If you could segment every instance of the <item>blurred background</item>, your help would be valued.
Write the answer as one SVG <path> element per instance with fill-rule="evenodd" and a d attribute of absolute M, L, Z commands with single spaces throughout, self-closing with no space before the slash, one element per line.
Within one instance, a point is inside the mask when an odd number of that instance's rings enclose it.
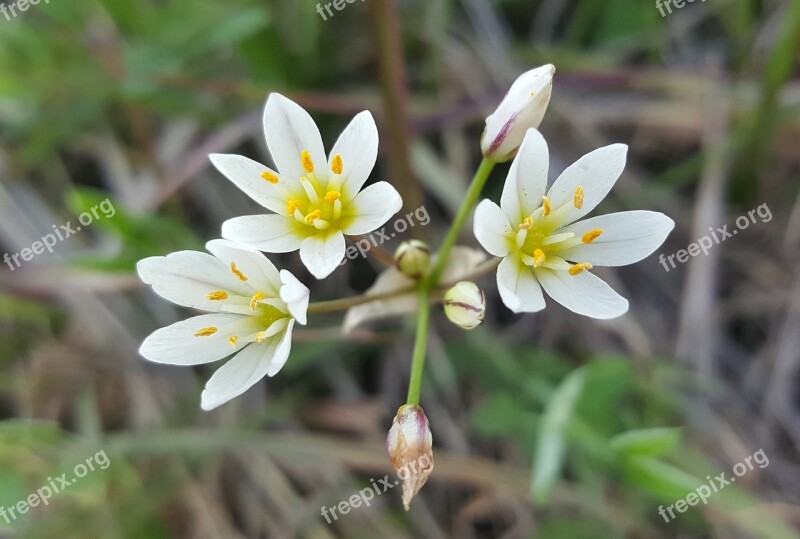
<path fill-rule="evenodd" d="M 657 5 L 651 0 L 372 0 L 343 2 L 329 14 L 310 0 L 43 0 L 36 5 L 6 0 L 0 21 L 0 254 L 27 256 L 0 263 L 0 505 L 8 509 L 102 451 L 110 462 L 16 518 L 0 517 L 0 537 L 45 538 L 575 538 L 800 537 L 800 198 L 800 2 L 777 0 L 699 0 Z M 149 332 L 190 315 L 147 290 L 133 273 L 137 259 L 203 246 L 228 218 L 262 211 L 209 165 L 208 153 L 238 153 L 269 163 L 259 118 L 268 92 L 281 91 L 311 111 L 329 148 L 354 113 L 369 108 L 381 129 L 381 155 L 371 181 L 388 180 L 403 194 L 407 212 L 425 204 L 432 223 L 408 231 L 438 246 L 478 161 L 483 120 L 519 73 L 546 62 L 557 66 L 552 102 L 541 128 L 551 147 L 551 173 L 559 172 L 583 153 L 616 141 L 631 145 L 627 169 L 599 212 L 649 208 L 672 216 L 677 227 L 657 254 L 633 266 L 599 273 L 632 302 L 629 315 L 606 323 L 580 317 L 552 302 L 536 315 L 514 316 L 499 302 L 491 275 L 480 281 L 490 297 L 486 323 L 466 333 L 435 312 L 422 401 L 433 428 L 436 471 L 406 514 L 397 487 L 330 523 L 319 514 L 393 471 L 383 444 L 396 409 L 405 399 L 413 338 L 411 321 L 397 319 L 341 336 L 341 314 L 316 315 L 297 336 L 290 360 L 281 374 L 210 414 L 199 411 L 199 393 L 216 365 L 187 368 L 150 365 L 136 351 Z M 352 261 L 322 283 L 310 277 L 295 254 L 270 257 L 309 284 L 315 301 L 361 293 L 385 266 L 378 258 Z M 771 214 L 667 272 L 657 255 L 670 255 L 764 204 Z M 760 450 L 767 459 L 706 500 L 667 520 L 659 511 L 740 464 Z M 485 194 L 497 201 L 508 165 L 495 169 Z M 49 251 L 22 251 L 55 231 L 65 236 Z M 460 243 L 478 246 L 467 227 Z"/>

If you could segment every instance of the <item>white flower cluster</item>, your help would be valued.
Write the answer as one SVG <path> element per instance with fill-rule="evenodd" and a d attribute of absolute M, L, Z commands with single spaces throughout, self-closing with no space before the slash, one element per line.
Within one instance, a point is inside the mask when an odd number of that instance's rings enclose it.
<path fill-rule="evenodd" d="M 231 357 L 209 380 L 202 395 L 201 407 L 208 411 L 243 393 L 265 376 L 274 376 L 288 360 L 294 323 L 306 324 L 310 290 L 289 272 L 277 269 L 262 253 L 297 252 L 310 273 L 319 280 L 331 274 L 345 258 L 345 235 L 364 235 L 379 228 L 403 207 L 400 195 L 387 181 L 363 188 L 377 161 L 378 131 L 370 112 L 358 113 L 326 156 L 319 130 L 308 112 L 281 94 L 270 95 L 264 113 L 265 138 L 277 170 L 242 156 L 213 154 L 209 157 L 219 172 L 271 213 L 232 218 L 222 225 L 222 238 L 207 243 L 208 253 L 185 251 L 139 261 L 138 274 L 156 293 L 176 304 L 209 312 L 157 330 L 144 341 L 139 352 L 150 361 L 178 365 L 199 365 Z M 623 171 L 628 147 L 617 143 L 591 152 L 566 169 L 547 189 L 549 159 L 547 143 L 537 129 L 543 118 L 551 96 L 554 67 L 550 64 L 521 75 L 487 122 L 481 145 L 486 164 L 512 160 L 499 205 L 486 199 L 479 203 L 474 216 L 474 235 L 487 252 L 500 259 L 496 281 L 502 302 L 514 312 L 537 312 L 545 307 L 544 293 L 576 313 L 600 319 L 618 317 L 627 311 L 629 303 L 590 271 L 596 266 L 619 266 L 636 262 L 651 254 L 664 240 L 675 224 L 663 214 L 645 211 L 629 211 L 582 219 L 603 200 Z M 426 245 L 415 240 L 402 245 L 396 254 L 396 264 L 382 273 L 360 301 L 353 302 L 344 319 L 345 333 L 367 320 L 414 311 L 421 291 L 443 302 L 447 318 L 464 329 L 472 329 L 484 320 L 485 296 L 477 286 L 467 280 L 486 261 L 485 253 L 467 247 L 454 246 L 455 235 L 439 253 L 431 253 Z M 466 219 L 483 184 L 475 183 L 474 197 L 468 196 L 460 213 Z M 436 287 L 458 283 L 442 297 Z"/>
<path fill-rule="evenodd" d="M 239 155 L 210 155 L 211 161 L 229 180 L 272 213 L 234 218 L 222 224 L 223 239 L 210 241 L 206 246 L 211 254 L 189 251 L 139 261 L 138 274 L 157 294 L 177 304 L 213 313 L 194 317 L 156 331 L 143 342 L 139 353 L 152 362 L 180 365 L 195 365 L 213 362 L 236 354 L 210 378 L 202 395 L 201 407 L 209 411 L 246 391 L 265 376 L 274 376 L 288 360 L 294 323 L 305 324 L 310 291 L 287 270 L 280 271 L 260 252 L 279 253 L 299 250 L 302 262 L 318 280 L 333 272 L 345 257 L 345 235 L 363 235 L 380 227 L 402 208 L 401 196 L 388 182 L 379 182 L 362 189 L 376 162 L 379 136 L 373 117 L 366 111 L 357 115 L 337 140 L 329 156 L 325 155 L 321 134 L 311 116 L 296 103 L 279 94 L 270 95 L 264 112 L 265 139 L 278 171 Z"/>

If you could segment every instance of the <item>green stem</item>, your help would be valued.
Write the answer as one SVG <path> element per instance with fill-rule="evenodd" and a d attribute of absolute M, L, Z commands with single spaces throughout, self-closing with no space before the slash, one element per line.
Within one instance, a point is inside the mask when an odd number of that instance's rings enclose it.
<path fill-rule="evenodd" d="M 457 213 L 438 252 L 438 259 L 427 280 L 427 289 L 432 290 L 437 286 L 445 267 L 452 249 L 465 222 L 474 208 L 488 178 L 496 163 L 496 162 L 483 157 L 468 190 L 466 196 Z"/>
<path fill-rule="evenodd" d="M 430 306 L 428 300 L 428 290 L 425 286 L 420 286 L 418 291 L 417 310 L 417 318 L 416 337 L 412 360 L 412 364 L 407 401 L 408 404 L 419 405 L 423 371 L 425 362 L 430 315 Z"/>

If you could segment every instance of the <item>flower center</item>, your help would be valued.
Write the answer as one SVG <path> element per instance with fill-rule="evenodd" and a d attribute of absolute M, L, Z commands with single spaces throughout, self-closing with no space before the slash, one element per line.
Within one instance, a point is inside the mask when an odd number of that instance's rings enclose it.
<path fill-rule="evenodd" d="M 254 334 L 244 336 L 245 341 L 259 343 L 274 333 L 269 332 L 271 326 L 276 322 L 284 318 L 289 318 L 290 315 L 270 303 L 262 301 L 271 299 L 262 291 L 258 291 L 248 298 L 222 290 L 214 290 L 207 293 L 206 298 L 212 301 L 225 302 L 231 311 L 243 315 L 248 314 L 255 319 L 255 326 L 263 329 Z M 221 328 L 213 327 L 198 328 L 194 333 L 194 337 L 209 337 L 219 332 Z M 240 281 L 248 281 L 248 277 L 238 268 L 234 261 L 230 263 L 230 270 Z M 228 337 L 228 343 L 235 349 L 240 339 L 240 335 L 232 334 Z M 223 326 L 222 331 L 226 331 Z"/>
<path fill-rule="evenodd" d="M 583 243 L 592 243 L 604 232 L 600 229 L 589 230 L 580 237 L 571 232 L 558 232 L 571 208 L 582 209 L 584 200 L 584 191 L 582 186 L 578 186 L 572 200 L 554 209 L 548 196 L 543 196 L 542 206 L 538 208 L 529 216 L 525 217 L 518 226 L 518 231 L 512 239 L 514 249 L 518 252 L 520 259 L 524 264 L 534 268 L 544 267 L 556 270 L 567 270 L 571 276 L 592 268 L 591 264 L 584 262 L 572 264 L 559 255 L 560 252 Z"/>
<path fill-rule="evenodd" d="M 303 191 L 291 193 L 284 191 L 287 202 L 287 214 L 294 217 L 299 224 L 319 230 L 324 230 L 337 223 L 341 219 L 343 207 L 341 188 L 344 165 L 341 155 L 337 154 L 331 160 L 331 173 L 319 179 L 315 174 L 315 164 L 308 150 L 302 150 L 300 157 L 300 161 L 305 174 L 298 179 Z M 279 178 L 274 174 L 268 171 L 262 174 L 262 178 L 279 188 Z"/>

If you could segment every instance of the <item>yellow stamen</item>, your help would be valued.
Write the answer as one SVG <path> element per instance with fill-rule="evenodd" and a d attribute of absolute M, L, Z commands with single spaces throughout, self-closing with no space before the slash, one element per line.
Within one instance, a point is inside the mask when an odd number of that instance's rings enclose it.
<path fill-rule="evenodd" d="M 343 162 L 342 158 L 340 154 L 336 154 L 333 158 L 332 162 L 331 167 L 332 172 L 338 175 L 342 174 L 343 168 Z"/>
<path fill-rule="evenodd" d="M 235 348 L 239 337 L 234 335 L 229 338 L 228 341 L 231 345 L 231 346 Z"/>
<path fill-rule="evenodd" d="M 328 191 L 325 196 L 325 200 L 328 204 L 332 204 L 341 197 L 341 193 L 337 191 Z"/>
<path fill-rule="evenodd" d="M 584 199 L 584 191 L 582 186 L 578 186 L 575 192 L 573 200 L 575 209 L 580 209 L 583 207 Z"/>
<path fill-rule="evenodd" d="M 301 154 L 301 159 L 302 165 L 306 173 L 314 173 L 314 164 L 309 152 L 307 150 L 303 150 Z"/>
<path fill-rule="evenodd" d="M 230 267 L 231 271 L 242 281 L 247 281 L 248 277 L 243 274 L 236 266 L 235 262 L 231 262 Z"/>
<path fill-rule="evenodd" d="M 546 218 L 551 212 L 551 203 L 549 197 L 545 196 L 543 196 L 543 214 Z"/>
<path fill-rule="evenodd" d="M 535 249 L 533 256 L 534 260 L 534 267 L 539 267 L 543 265 L 546 259 L 545 253 L 540 249 Z"/>
<path fill-rule="evenodd" d="M 603 233 L 603 229 L 595 229 L 590 231 L 583 234 L 582 238 L 582 242 L 588 244 L 592 243 L 596 239 Z"/>
<path fill-rule="evenodd" d="M 273 173 L 269 171 L 266 171 L 261 174 L 262 178 L 268 182 L 272 184 L 276 184 L 280 182 L 278 176 Z"/>
<path fill-rule="evenodd" d="M 585 263 L 578 263 L 573 265 L 568 269 L 568 273 L 573 276 L 577 275 L 583 272 L 583 271 L 591 269 L 593 267 L 592 264 L 584 262 Z"/>
<path fill-rule="evenodd" d="M 257 292 L 251 299 L 249 304 L 251 311 L 255 311 L 257 306 L 258 302 L 266 298 L 266 295 L 262 292 Z"/>
<path fill-rule="evenodd" d="M 210 336 L 216 333 L 219 330 L 215 327 L 207 327 L 199 330 L 194 333 L 195 336 L 199 337 L 203 337 Z"/>
<path fill-rule="evenodd" d="M 533 225 L 533 221 L 531 217 L 525 217 L 522 222 L 519 226 L 518 228 L 521 230 L 529 230 Z"/>
<path fill-rule="evenodd" d="M 258 333 L 257 332 L 255 339 L 255 343 L 259 343 L 263 342 L 266 338 L 266 331 L 262 331 Z"/>
<path fill-rule="evenodd" d="M 227 292 L 223 291 L 213 291 L 206 295 L 207 299 L 214 301 L 218 301 L 225 300 L 229 297 L 228 296 Z"/>
<path fill-rule="evenodd" d="M 313 211 L 306 215 L 305 220 L 307 224 L 311 224 L 317 219 L 321 218 L 322 214 L 321 210 L 318 209 Z"/>
<path fill-rule="evenodd" d="M 301 203 L 299 200 L 295 199 L 290 199 L 287 203 L 287 211 L 289 215 L 293 215 L 294 213 L 299 207 Z"/>

